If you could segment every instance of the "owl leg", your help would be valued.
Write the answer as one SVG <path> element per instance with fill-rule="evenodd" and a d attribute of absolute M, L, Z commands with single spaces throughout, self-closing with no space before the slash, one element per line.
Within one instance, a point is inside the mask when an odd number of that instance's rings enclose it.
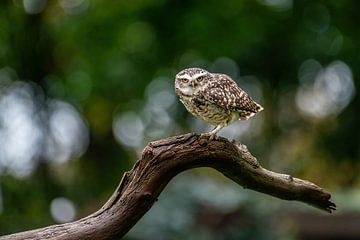
<path fill-rule="evenodd" d="M 216 140 L 217 136 L 216 134 L 224 127 L 226 126 L 222 124 L 219 125 L 218 125 L 211 131 L 207 133 L 202 134 L 202 136 L 206 136 L 210 138 L 208 139 L 211 140 L 215 138 Z"/>

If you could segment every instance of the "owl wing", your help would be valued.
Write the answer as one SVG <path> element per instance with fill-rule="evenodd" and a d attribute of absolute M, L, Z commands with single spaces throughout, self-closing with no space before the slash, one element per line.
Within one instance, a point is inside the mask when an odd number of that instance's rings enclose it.
<path fill-rule="evenodd" d="M 204 92 L 204 98 L 208 101 L 220 107 L 231 111 L 235 111 L 239 112 L 239 119 L 246 119 L 252 116 L 256 113 L 264 109 L 257 103 L 244 91 L 228 76 L 224 74 L 214 74 L 214 81 L 209 82 L 208 86 Z"/>

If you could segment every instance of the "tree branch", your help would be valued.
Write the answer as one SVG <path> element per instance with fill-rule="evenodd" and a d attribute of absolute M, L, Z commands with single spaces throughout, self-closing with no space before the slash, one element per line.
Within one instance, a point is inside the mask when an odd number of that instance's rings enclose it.
<path fill-rule="evenodd" d="M 331 213 L 337 207 L 330 201 L 331 195 L 327 192 L 313 183 L 286 175 L 273 172 L 261 167 L 256 158 L 251 155 L 246 146 L 237 142 L 231 142 L 223 138 L 211 141 L 196 134 L 186 134 L 153 142 L 147 145 L 143 151 L 141 159 L 136 162 L 132 170 L 124 174 L 120 183 L 116 190 L 108 201 L 101 209 L 91 215 L 74 222 L 56 225 L 0 237 L 1 240 L 10 239 L 56 239 L 61 240 L 84 239 L 116 239 L 125 235 L 152 206 L 169 181 L 179 173 L 188 169 L 200 167 L 212 167 L 245 188 L 251 189 L 283 199 L 300 201 Z"/>

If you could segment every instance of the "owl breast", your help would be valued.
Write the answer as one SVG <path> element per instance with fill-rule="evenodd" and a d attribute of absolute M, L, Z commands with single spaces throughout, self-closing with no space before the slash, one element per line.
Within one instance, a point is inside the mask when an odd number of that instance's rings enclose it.
<path fill-rule="evenodd" d="M 189 112 L 207 122 L 215 126 L 223 123 L 227 123 L 231 121 L 232 121 L 232 117 L 233 117 L 231 112 L 216 105 L 206 100 L 200 92 L 197 93 L 192 96 L 188 97 L 183 97 L 185 96 L 180 97 L 180 100 L 184 105 Z"/>

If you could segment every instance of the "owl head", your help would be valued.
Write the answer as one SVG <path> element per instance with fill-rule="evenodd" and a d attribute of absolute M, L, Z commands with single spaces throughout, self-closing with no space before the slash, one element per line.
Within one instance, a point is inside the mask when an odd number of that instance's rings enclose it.
<path fill-rule="evenodd" d="M 205 81 L 211 77 L 211 73 L 203 69 L 199 68 L 189 68 L 181 71 L 176 75 L 175 84 L 175 88 L 178 94 L 187 95 L 191 95 L 197 92 L 201 86 L 203 86 L 204 81 Z"/>

